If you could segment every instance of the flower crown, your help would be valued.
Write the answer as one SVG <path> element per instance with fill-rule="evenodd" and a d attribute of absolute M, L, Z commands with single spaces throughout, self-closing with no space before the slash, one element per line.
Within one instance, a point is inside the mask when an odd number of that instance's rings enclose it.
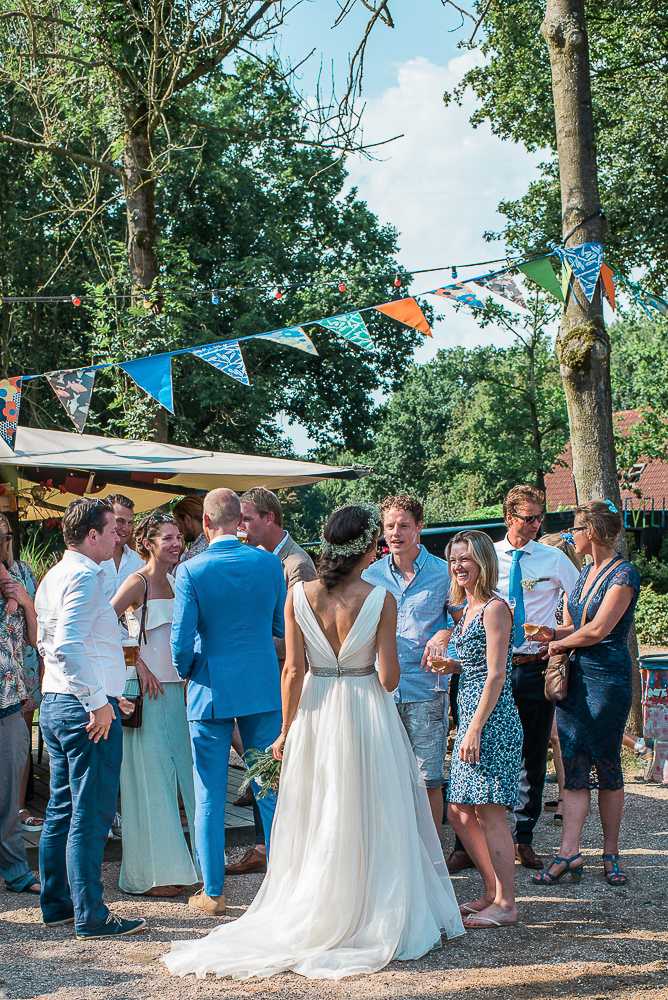
<path fill-rule="evenodd" d="M 358 537 L 341 544 L 331 543 L 324 538 L 324 534 L 321 534 L 321 550 L 323 555 L 329 558 L 344 556 L 360 555 L 367 551 L 375 534 L 380 530 L 382 523 L 380 507 L 375 504 L 360 502 L 362 503 L 346 504 L 336 509 L 333 513 L 349 508 L 361 510 L 369 514 L 369 525 Z"/>

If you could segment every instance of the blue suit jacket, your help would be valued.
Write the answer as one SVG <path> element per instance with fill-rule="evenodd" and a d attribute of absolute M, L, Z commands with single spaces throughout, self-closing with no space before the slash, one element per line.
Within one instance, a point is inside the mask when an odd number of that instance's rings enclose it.
<path fill-rule="evenodd" d="M 224 719 L 277 710 L 281 707 L 279 666 L 272 636 L 284 637 L 284 605 L 286 593 L 282 564 L 275 554 L 230 539 L 212 544 L 206 551 L 182 564 L 176 576 L 174 613 L 171 637 L 173 663 L 180 676 L 188 680 L 187 712 L 189 720 Z"/>

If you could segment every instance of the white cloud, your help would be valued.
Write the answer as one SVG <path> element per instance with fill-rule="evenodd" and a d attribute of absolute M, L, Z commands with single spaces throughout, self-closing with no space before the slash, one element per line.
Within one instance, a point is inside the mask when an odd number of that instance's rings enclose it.
<path fill-rule="evenodd" d="M 380 161 L 356 157 L 348 160 L 349 182 L 383 224 L 390 223 L 399 231 L 400 261 L 408 270 L 487 260 L 505 255 L 503 243 L 485 243 L 483 232 L 502 229 L 503 217 L 496 211 L 500 200 L 519 197 L 538 174 L 537 166 L 545 155 L 529 153 L 522 147 L 494 136 L 486 123 L 473 130 L 469 120 L 475 106 L 475 97 L 468 92 L 462 105 L 443 105 L 443 92 L 452 90 L 480 56 L 471 52 L 451 59 L 446 66 L 437 66 L 421 56 L 397 65 L 397 83 L 380 96 L 367 102 L 364 114 L 364 141 L 379 142 L 401 132 L 404 137 L 379 150 Z M 441 298 L 431 297 L 436 312 L 445 318 L 434 326 L 434 337 L 417 350 L 414 358 L 422 363 L 433 357 L 439 348 L 485 344 L 507 345 L 512 339 L 508 331 L 491 326 L 482 331 L 468 311 L 457 311 Z M 452 281 L 449 271 L 417 276 L 411 290 L 418 293 Z M 305 430 L 297 425 L 290 426 L 282 425 L 301 454 L 312 445 Z M 458 280 L 474 276 L 485 268 L 459 269 Z"/>
<path fill-rule="evenodd" d="M 391 223 L 399 231 L 400 261 L 407 268 L 419 269 L 499 258 L 506 252 L 503 243 L 485 243 L 483 232 L 501 229 L 503 221 L 496 208 L 501 199 L 519 197 L 538 173 L 537 165 L 543 157 L 493 135 L 487 123 L 474 130 L 468 121 L 476 104 L 473 94 L 467 93 L 462 107 L 443 104 L 443 92 L 452 90 L 479 57 L 474 53 L 467 53 L 440 67 L 421 57 L 402 63 L 397 70 L 397 84 L 367 103 L 364 115 L 364 141 L 377 142 L 401 131 L 405 135 L 385 148 L 381 162 L 358 158 L 348 161 L 349 182 L 383 223 Z M 446 318 L 434 328 L 435 337 L 415 354 L 421 363 L 433 356 L 438 348 L 459 345 L 471 347 L 479 343 L 506 344 L 510 335 L 493 327 L 482 331 L 469 314 L 433 298 L 434 308 Z M 452 281 L 448 271 L 416 277 L 412 289 L 415 293 Z M 459 270 L 459 279 L 473 276 L 482 269 Z"/>

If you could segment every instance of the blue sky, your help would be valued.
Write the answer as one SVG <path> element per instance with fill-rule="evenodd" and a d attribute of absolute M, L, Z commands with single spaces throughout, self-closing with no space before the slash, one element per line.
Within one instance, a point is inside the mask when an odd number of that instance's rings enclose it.
<path fill-rule="evenodd" d="M 384 147 L 372 161 L 356 155 L 347 160 L 349 183 L 383 223 L 391 223 L 399 232 L 400 262 L 407 271 L 458 264 L 460 281 L 480 272 L 480 267 L 462 271 L 461 264 L 504 256 L 504 243 L 485 243 L 483 232 L 501 230 L 504 220 L 496 210 L 501 199 L 520 197 L 538 174 L 537 167 L 546 154 L 528 153 L 523 147 L 494 137 L 487 123 L 474 130 L 468 121 L 475 106 L 473 94 L 466 95 L 463 107 L 443 105 L 443 91 L 452 89 L 480 56 L 456 46 L 470 31 L 468 24 L 460 28 L 460 16 L 437 0 L 397 0 L 391 6 L 395 29 L 377 23 L 367 47 L 362 93 L 364 142 L 381 141 L 403 132 L 403 137 Z M 322 61 L 322 82 L 334 79 L 338 94 L 343 92 L 347 79 L 349 55 L 357 46 L 367 19 L 361 3 L 336 29 L 330 29 L 340 8 L 336 0 L 303 0 L 289 13 L 275 45 L 282 58 L 296 63 L 313 48 L 317 50 L 300 72 L 303 93 L 313 93 Z M 471 315 L 435 298 L 431 299 L 443 319 L 434 326 L 434 337 L 416 351 L 415 360 L 425 363 L 441 348 L 509 343 L 509 332 L 491 327 L 480 330 Z M 410 291 L 417 294 L 449 281 L 449 272 L 416 279 Z M 283 426 L 302 454 L 310 444 L 302 428 Z"/>

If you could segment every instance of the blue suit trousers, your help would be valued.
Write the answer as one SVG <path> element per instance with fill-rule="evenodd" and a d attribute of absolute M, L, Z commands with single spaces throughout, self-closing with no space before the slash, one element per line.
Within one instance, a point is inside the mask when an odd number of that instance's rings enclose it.
<path fill-rule="evenodd" d="M 204 891 L 212 897 L 223 894 L 225 867 L 225 815 L 229 758 L 235 719 L 194 719 L 189 722 L 193 759 L 195 798 L 195 833 L 197 858 L 203 875 Z M 237 717 L 242 743 L 246 750 L 257 748 L 263 751 L 275 741 L 281 730 L 281 711 L 274 711 Z M 267 846 L 269 851 L 271 826 L 276 804 L 276 797 L 273 793 L 263 797 L 258 796 L 259 786 L 253 781 L 253 787 L 262 818 Z"/>

